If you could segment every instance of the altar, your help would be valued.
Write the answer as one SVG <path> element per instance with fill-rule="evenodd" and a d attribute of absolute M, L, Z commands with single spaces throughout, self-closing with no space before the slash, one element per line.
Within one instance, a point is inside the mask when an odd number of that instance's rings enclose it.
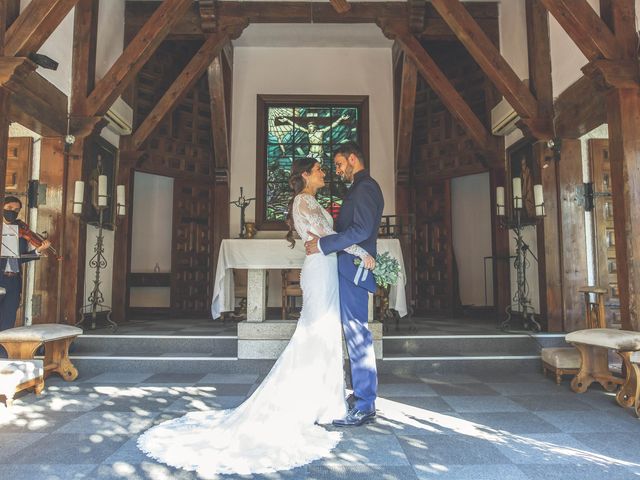
<path fill-rule="evenodd" d="M 272 269 L 301 269 L 305 258 L 304 242 L 298 241 L 292 250 L 284 239 L 226 239 L 222 241 L 215 277 L 212 304 L 212 317 L 218 320 L 223 312 L 233 311 L 235 306 L 233 269 L 248 269 L 247 300 L 247 321 L 238 323 L 238 359 L 277 359 L 288 343 L 297 325 L 297 320 L 286 320 L 266 321 L 267 299 L 267 270 Z M 379 239 L 377 245 L 378 253 L 387 252 L 399 261 L 401 268 L 397 286 L 390 287 L 389 306 L 403 316 L 407 314 L 405 287 L 406 281 L 403 256 L 400 244 L 397 239 Z M 373 296 L 369 294 L 369 329 L 372 334 L 375 354 L 377 359 L 382 359 L 382 322 L 373 322 Z"/>
<path fill-rule="evenodd" d="M 263 322 L 266 318 L 267 301 L 266 294 L 266 272 L 270 269 L 301 269 L 305 258 L 304 242 L 298 241 L 292 250 L 284 239 L 226 239 L 222 241 L 216 270 L 211 311 L 213 319 L 219 319 L 223 312 L 233 311 L 235 306 L 234 285 L 232 269 L 248 269 L 247 300 L 247 322 Z M 377 243 L 378 254 L 388 252 L 393 257 L 397 259 L 401 267 L 397 285 L 390 288 L 389 297 L 389 307 L 397 311 L 401 317 L 407 314 L 405 287 L 406 281 L 403 257 L 399 239 L 379 239 Z"/>

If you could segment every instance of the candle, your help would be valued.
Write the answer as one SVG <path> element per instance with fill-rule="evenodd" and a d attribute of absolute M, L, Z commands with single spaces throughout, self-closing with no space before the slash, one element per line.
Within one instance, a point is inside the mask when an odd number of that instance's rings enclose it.
<path fill-rule="evenodd" d="M 116 190 L 117 196 L 116 194 L 117 202 L 117 215 L 121 216 L 125 215 L 125 186 L 123 185 L 118 185 Z"/>
<path fill-rule="evenodd" d="M 514 177 L 513 180 L 513 190 L 514 208 L 522 208 L 522 183 L 520 177 Z"/>
<path fill-rule="evenodd" d="M 98 207 L 107 207 L 107 175 L 98 175 Z"/>
<path fill-rule="evenodd" d="M 543 186 L 539 184 L 534 185 L 534 194 L 535 212 L 536 216 L 544 216 L 545 214 L 543 194 Z"/>
<path fill-rule="evenodd" d="M 497 187 L 496 190 L 496 195 L 497 215 L 500 216 L 504 216 L 505 214 L 505 192 L 504 187 Z"/>
<path fill-rule="evenodd" d="M 73 214 L 82 214 L 82 207 L 84 192 L 84 182 L 79 180 L 75 182 L 75 187 L 73 203 Z"/>

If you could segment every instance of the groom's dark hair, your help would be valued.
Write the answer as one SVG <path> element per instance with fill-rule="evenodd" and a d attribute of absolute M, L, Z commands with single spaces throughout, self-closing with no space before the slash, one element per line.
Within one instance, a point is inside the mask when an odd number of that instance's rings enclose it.
<path fill-rule="evenodd" d="M 343 155 L 346 159 L 352 154 L 356 156 L 359 159 L 363 166 L 365 165 L 365 158 L 360 147 L 357 143 L 352 141 L 348 141 L 339 145 L 333 152 L 333 158 L 337 155 Z"/>

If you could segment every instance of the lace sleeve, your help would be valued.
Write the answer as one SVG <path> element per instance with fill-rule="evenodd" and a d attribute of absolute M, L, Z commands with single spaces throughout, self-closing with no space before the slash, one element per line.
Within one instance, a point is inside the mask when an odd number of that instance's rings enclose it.
<path fill-rule="evenodd" d="M 297 232 L 301 239 L 308 240 L 308 231 L 322 237 L 336 233 L 327 220 L 322 211 L 322 207 L 313 196 L 305 194 L 299 194 L 294 200 L 293 210 L 294 222 Z M 358 245 L 352 245 L 344 249 L 345 252 L 363 259 L 369 255 L 367 251 Z"/>

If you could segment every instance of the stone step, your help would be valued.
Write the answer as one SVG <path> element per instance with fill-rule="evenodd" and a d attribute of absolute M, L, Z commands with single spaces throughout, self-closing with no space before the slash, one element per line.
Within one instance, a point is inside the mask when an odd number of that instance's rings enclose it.
<path fill-rule="evenodd" d="M 153 335 L 92 335 L 80 335 L 73 344 L 70 352 L 75 355 L 114 356 L 177 356 L 229 357 L 233 358 L 237 357 L 237 336 L 175 336 Z"/>
<path fill-rule="evenodd" d="M 541 348 L 548 347 L 565 346 L 564 335 L 547 334 L 539 335 L 514 334 L 510 335 L 449 335 L 417 336 L 384 336 L 383 341 L 383 358 L 392 357 L 427 357 L 506 356 L 539 355 Z"/>

